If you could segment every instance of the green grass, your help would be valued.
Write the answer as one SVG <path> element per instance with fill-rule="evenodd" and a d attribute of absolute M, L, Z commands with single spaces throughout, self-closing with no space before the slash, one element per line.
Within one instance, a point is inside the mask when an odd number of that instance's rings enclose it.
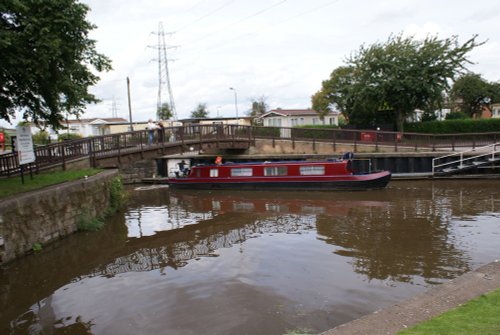
<path fill-rule="evenodd" d="M 412 328 L 399 332 L 398 335 L 479 335 L 487 335 L 500 334 L 500 288 L 493 292 L 472 300 L 461 306 L 449 311 L 426 322 L 420 324 Z"/>
<path fill-rule="evenodd" d="M 29 173 L 25 174 L 24 179 L 25 183 L 22 184 L 20 176 L 3 179 L 0 179 L 0 198 L 2 198 L 16 194 L 43 188 L 48 186 L 79 179 L 99 173 L 102 170 L 89 168 L 89 169 L 76 170 L 66 171 L 48 172 L 37 174 L 33 173 L 33 180 L 30 179 Z"/>

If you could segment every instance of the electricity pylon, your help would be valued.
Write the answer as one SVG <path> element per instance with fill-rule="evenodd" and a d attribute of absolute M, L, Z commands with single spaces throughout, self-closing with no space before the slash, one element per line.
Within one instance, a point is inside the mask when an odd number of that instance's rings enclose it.
<path fill-rule="evenodd" d="M 177 116 L 174 99 L 171 86 L 170 79 L 168 64 L 167 50 L 175 47 L 167 47 L 165 41 L 165 33 L 163 29 L 163 25 L 160 21 L 158 29 L 158 73 L 159 83 L 158 87 L 157 110 L 157 119 L 161 118 L 159 114 L 163 103 L 167 101 L 163 97 L 165 89 L 166 84 L 166 91 L 168 91 L 169 100 L 169 104 L 172 114 L 173 119 L 177 121 Z"/>

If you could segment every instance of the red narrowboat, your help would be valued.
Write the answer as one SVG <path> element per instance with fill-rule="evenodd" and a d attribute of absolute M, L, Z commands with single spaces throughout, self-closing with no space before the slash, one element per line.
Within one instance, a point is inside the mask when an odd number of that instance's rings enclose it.
<path fill-rule="evenodd" d="M 248 190 L 263 190 L 267 189 L 278 190 L 355 190 L 378 189 L 386 187 L 391 177 L 390 171 L 384 171 L 359 174 L 352 172 L 352 160 L 326 160 L 324 161 L 294 161 L 266 162 L 232 163 L 201 165 L 195 165 L 184 175 L 179 174 L 175 177 L 166 179 L 170 186 L 174 188 L 193 189 L 225 189 Z"/>

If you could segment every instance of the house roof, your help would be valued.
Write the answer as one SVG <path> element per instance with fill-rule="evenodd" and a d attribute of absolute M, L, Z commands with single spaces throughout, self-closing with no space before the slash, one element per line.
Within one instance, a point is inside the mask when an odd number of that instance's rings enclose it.
<path fill-rule="evenodd" d="M 248 119 L 252 119 L 252 117 L 248 116 L 240 116 L 236 117 L 219 117 L 199 118 L 189 118 L 177 120 L 180 122 L 189 122 L 208 121 L 222 121 L 233 120 L 237 120 L 242 119 L 240 120 Z"/>
<path fill-rule="evenodd" d="M 275 115 L 284 116 L 317 116 L 318 112 L 312 109 L 274 109 L 262 115 L 261 118 Z M 340 113 L 336 112 L 329 112 L 328 114 L 332 115 L 336 115 Z"/>
<path fill-rule="evenodd" d="M 70 124 L 108 124 L 123 123 L 128 121 L 122 118 L 89 118 L 87 119 L 79 119 L 65 120 L 61 123 L 66 124 L 66 122 Z"/>

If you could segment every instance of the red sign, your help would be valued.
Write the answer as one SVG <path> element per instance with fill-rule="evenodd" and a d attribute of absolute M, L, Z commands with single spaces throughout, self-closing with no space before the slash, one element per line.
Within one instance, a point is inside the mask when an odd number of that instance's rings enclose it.
<path fill-rule="evenodd" d="M 4 143 L 5 140 L 4 133 L 1 133 L 0 131 L 0 143 Z"/>

